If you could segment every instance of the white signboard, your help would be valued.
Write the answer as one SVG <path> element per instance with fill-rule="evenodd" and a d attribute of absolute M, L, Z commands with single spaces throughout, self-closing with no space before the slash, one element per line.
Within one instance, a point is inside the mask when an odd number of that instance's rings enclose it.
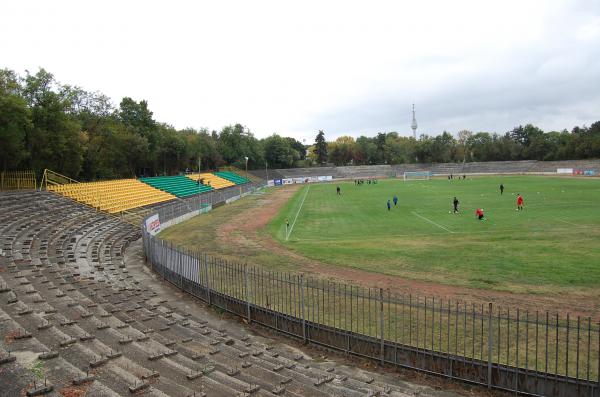
<path fill-rule="evenodd" d="M 146 219 L 146 226 L 147 232 L 154 236 L 160 232 L 160 222 L 158 214 L 156 214 Z"/>
<path fill-rule="evenodd" d="M 556 174 L 571 174 L 573 173 L 573 169 L 571 168 L 558 168 L 556 172 L 558 173 Z"/>
<path fill-rule="evenodd" d="M 275 186 L 275 184 L 274 180 L 268 180 L 268 186 L 271 187 Z"/>
<path fill-rule="evenodd" d="M 294 184 L 292 183 L 294 182 L 292 178 L 286 178 L 282 180 L 284 185 L 290 184 Z"/>
<path fill-rule="evenodd" d="M 293 182 L 297 184 L 300 184 L 305 182 L 305 178 L 293 178 Z"/>

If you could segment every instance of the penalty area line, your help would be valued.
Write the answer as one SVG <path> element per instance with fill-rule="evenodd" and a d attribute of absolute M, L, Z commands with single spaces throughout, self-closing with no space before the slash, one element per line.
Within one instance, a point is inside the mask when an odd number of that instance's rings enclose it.
<path fill-rule="evenodd" d="M 418 217 L 440 228 L 448 232 L 453 234 L 454 232 L 447 228 L 425 217 L 421 215 L 416 212 L 412 211 L 413 214 Z"/>
<path fill-rule="evenodd" d="M 289 237 L 291 234 L 295 225 L 297 219 L 310 189 L 310 185 L 308 185 L 305 194 L 298 210 L 293 221 L 289 231 L 287 235 L 286 236 L 286 242 L 289 238 Z"/>

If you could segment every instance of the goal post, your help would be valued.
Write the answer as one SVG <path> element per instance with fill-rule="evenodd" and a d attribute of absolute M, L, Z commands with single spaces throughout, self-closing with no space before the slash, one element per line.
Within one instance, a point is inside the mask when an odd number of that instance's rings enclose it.
<path fill-rule="evenodd" d="M 413 180 L 427 180 L 431 179 L 431 172 L 429 171 L 414 171 L 410 172 L 404 172 L 403 176 L 404 180 L 404 181 Z"/>

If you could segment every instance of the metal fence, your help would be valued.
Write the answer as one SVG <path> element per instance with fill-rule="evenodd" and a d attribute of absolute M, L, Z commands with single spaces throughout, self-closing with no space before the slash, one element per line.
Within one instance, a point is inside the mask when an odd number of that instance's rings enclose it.
<path fill-rule="evenodd" d="M 143 229 L 143 244 L 147 261 L 156 273 L 183 290 L 214 306 L 307 342 L 321 345 L 351 354 L 376 360 L 383 364 L 391 364 L 518 393 L 542 396 L 575 396 L 600 397 L 600 322 L 591 318 L 529 311 L 414 295 L 396 295 L 387 290 L 368 288 L 299 275 L 274 272 L 222 260 L 204 253 L 187 250 L 150 235 Z M 162 223 L 203 207 L 219 205 L 255 188 L 248 185 L 201 196 L 189 201 L 163 207 L 158 210 Z"/>
<path fill-rule="evenodd" d="M 0 191 L 11 190 L 17 190 L 36 189 L 36 177 L 34 171 L 2 171 L 0 174 Z"/>

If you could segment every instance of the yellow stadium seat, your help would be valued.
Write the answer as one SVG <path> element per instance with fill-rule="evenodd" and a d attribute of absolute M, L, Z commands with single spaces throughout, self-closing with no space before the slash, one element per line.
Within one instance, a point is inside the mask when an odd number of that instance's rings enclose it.
<path fill-rule="evenodd" d="M 109 213 L 117 213 L 131 209 L 159 203 L 171 200 L 176 198 L 175 196 L 163 191 L 154 188 L 136 179 L 121 179 L 101 182 L 75 183 L 61 185 L 47 186 L 49 190 Z"/>
<path fill-rule="evenodd" d="M 235 186 L 235 183 L 231 182 L 226 179 L 222 178 L 211 173 L 196 173 L 192 174 L 189 174 L 185 176 L 196 181 L 202 178 L 205 185 L 210 185 L 214 189 L 220 189 L 232 186 Z"/>

